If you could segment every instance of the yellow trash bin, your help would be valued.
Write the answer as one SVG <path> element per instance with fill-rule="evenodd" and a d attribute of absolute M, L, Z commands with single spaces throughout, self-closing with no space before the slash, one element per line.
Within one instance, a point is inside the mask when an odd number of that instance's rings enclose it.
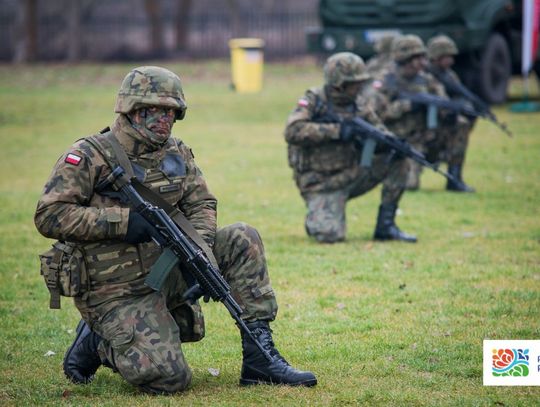
<path fill-rule="evenodd" d="M 264 40 L 255 38 L 238 38 L 229 40 L 231 56 L 232 85 L 235 90 L 240 93 L 250 93 L 259 92 L 262 88 L 263 58 L 263 54 Z"/>

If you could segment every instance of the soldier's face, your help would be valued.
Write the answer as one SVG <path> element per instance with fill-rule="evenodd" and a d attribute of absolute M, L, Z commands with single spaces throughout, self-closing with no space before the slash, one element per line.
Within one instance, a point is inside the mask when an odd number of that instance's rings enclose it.
<path fill-rule="evenodd" d="M 357 81 L 353 82 L 345 82 L 343 85 L 343 93 L 347 96 L 351 98 L 355 98 L 362 88 L 364 82 L 360 82 Z"/>
<path fill-rule="evenodd" d="M 439 58 L 438 57 L 437 63 L 441 69 L 449 69 L 454 63 L 454 57 L 451 55 L 444 55 Z"/>
<path fill-rule="evenodd" d="M 416 75 L 426 67 L 427 63 L 426 57 L 423 55 L 416 55 L 410 59 L 408 63 L 404 66 L 406 74 L 409 75 Z"/>
<path fill-rule="evenodd" d="M 171 108 L 165 108 L 153 106 L 148 107 L 137 110 L 133 118 L 137 124 L 147 129 L 158 136 L 161 139 L 165 139 L 169 137 L 175 120 L 175 110 Z"/>

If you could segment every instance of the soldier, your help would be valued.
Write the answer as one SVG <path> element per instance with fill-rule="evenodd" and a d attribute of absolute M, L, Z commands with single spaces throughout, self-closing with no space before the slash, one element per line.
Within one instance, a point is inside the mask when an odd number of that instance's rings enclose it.
<path fill-rule="evenodd" d="M 430 75 L 423 71 L 426 61 L 426 49 L 421 39 L 415 35 L 406 35 L 396 39 L 393 44 L 392 54 L 395 62 L 394 69 L 385 76 L 382 82 L 373 82 L 378 91 L 370 94 L 375 109 L 389 130 L 425 154 L 429 161 L 434 162 L 438 161 L 441 153 L 450 143 L 454 143 L 456 154 L 464 154 L 465 146 L 456 142 L 457 137 L 449 131 L 440 131 L 448 122 L 452 122 L 452 115 L 448 112 L 430 111 L 424 106 L 399 97 L 399 92 L 405 91 L 412 93 L 429 93 L 443 98 L 447 97 L 444 87 Z M 421 167 L 417 163 L 410 161 L 410 167 L 407 183 L 407 189 L 415 190 L 419 188 Z M 469 189 L 461 180 L 456 182 L 448 180 L 446 188 L 453 191 Z"/>
<path fill-rule="evenodd" d="M 74 281 L 87 279 L 87 289 L 73 298 L 82 318 L 77 328 L 76 338 L 64 357 L 64 372 L 73 383 L 89 383 L 100 365 L 108 366 L 142 391 L 160 394 L 168 394 L 184 390 L 190 383 L 192 375 L 181 350 L 181 342 L 199 341 L 204 335 L 204 321 L 199 303 L 189 304 L 181 299 L 187 285 L 179 270 L 170 274 L 161 292 L 154 291 L 144 284 L 145 277 L 160 254 L 160 248 L 152 239 L 152 228 L 143 217 L 109 194 L 97 192 L 95 187 L 111 173 L 110 157 L 124 158 L 137 178 L 148 188 L 184 214 L 213 252 L 225 279 L 230 284 L 233 296 L 243 309 L 242 317 L 253 335 L 274 358 L 273 363 L 267 360 L 248 336 L 242 333 L 243 362 L 240 381 L 242 385 L 261 383 L 311 386 L 317 383 L 315 375 L 292 368 L 275 348 L 268 323 L 276 318 L 277 304 L 268 275 L 263 245 L 258 232 L 246 224 L 240 223 L 216 229 L 216 200 L 209 190 L 189 147 L 180 140 L 170 136 L 174 121 L 183 119 L 187 107 L 179 77 L 165 68 L 147 66 L 134 69 L 125 77 L 118 94 L 115 110 L 119 114 L 112 126 L 97 135 L 80 139 L 57 161 L 37 206 L 34 223 L 43 236 L 62 240 L 71 267 L 76 259 L 70 253 L 82 253 L 86 274 L 76 275 Z"/>
<path fill-rule="evenodd" d="M 382 36 L 375 41 L 374 48 L 376 54 L 369 59 L 366 64 L 368 74 L 376 80 L 381 79 L 391 70 L 394 63 L 391 51 L 393 42 L 397 36 L 394 34 L 388 34 Z"/>
<path fill-rule="evenodd" d="M 297 107 L 289 116 L 285 132 L 285 138 L 288 144 L 288 158 L 294 174 L 294 178 L 307 207 L 308 212 L 305 221 L 306 233 L 320 242 L 331 243 L 344 241 L 346 232 L 345 209 L 346 201 L 364 194 L 382 182 L 382 202 L 380 206 L 374 236 L 375 240 L 398 240 L 416 243 L 416 238 L 401 231 L 395 224 L 397 206 L 404 189 L 407 171 L 407 162 L 388 151 L 376 150 L 371 166 L 366 168 L 359 165 L 361 146 L 354 142 L 350 118 L 360 117 L 384 130 L 382 123 L 363 97 L 359 96 L 361 89 L 370 79 L 363 61 L 359 56 L 346 52 L 335 54 L 329 57 L 324 67 L 325 86 L 309 89 L 299 101 Z"/>
<path fill-rule="evenodd" d="M 475 123 L 475 119 L 471 117 L 467 117 L 460 115 L 452 118 L 447 124 L 442 126 L 441 131 L 450 133 L 445 137 L 447 144 L 441 158 L 448 163 L 448 172 L 460 181 L 458 184 L 450 182 L 447 188 L 448 190 L 460 192 L 474 192 L 474 189 L 463 182 L 462 177 L 462 173 L 469 136 Z M 443 35 L 439 35 L 430 39 L 427 45 L 427 52 L 429 60 L 427 71 L 437 79 L 444 77 L 455 83 L 462 83 L 455 71 L 451 68 L 454 63 L 454 56 L 458 54 L 458 50 L 454 41 L 447 36 Z M 452 94 L 452 90 L 446 87 L 445 88 L 446 93 L 453 99 L 458 100 L 464 103 L 468 103 L 460 95 Z M 444 82 L 440 82 L 444 87 Z"/>

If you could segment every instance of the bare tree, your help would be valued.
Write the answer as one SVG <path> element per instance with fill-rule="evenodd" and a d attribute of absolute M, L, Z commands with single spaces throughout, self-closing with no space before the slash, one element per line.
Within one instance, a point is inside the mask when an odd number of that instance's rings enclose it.
<path fill-rule="evenodd" d="M 185 51 L 188 49 L 189 41 L 189 17 L 191 13 L 193 3 L 192 0 L 177 0 L 177 9 L 175 25 L 176 35 L 176 49 L 180 51 Z"/>
<path fill-rule="evenodd" d="M 243 22 L 241 14 L 241 5 L 239 0 L 227 0 L 227 2 L 230 14 L 231 22 L 231 31 L 232 37 L 241 37 L 246 35 L 245 25 Z"/>
<path fill-rule="evenodd" d="M 145 0 L 145 9 L 149 20 L 150 26 L 150 31 L 151 53 L 153 57 L 158 57 L 163 55 L 165 50 L 163 33 L 162 26 L 161 9 L 159 0 Z"/>
<path fill-rule="evenodd" d="M 17 15 L 17 20 L 16 29 L 18 38 L 15 47 L 13 61 L 17 63 L 35 61 L 37 58 L 37 49 L 38 33 L 37 0 L 23 0 L 19 2 L 19 7 Z"/>
<path fill-rule="evenodd" d="M 67 60 L 71 62 L 80 60 L 82 55 L 82 48 L 84 33 L 83 26 L 83 22 L 90 13 L 95 0 L 65 0 L 65 7 L 68 11 L 67 20 L 66 40 L 67 46 Z"/>

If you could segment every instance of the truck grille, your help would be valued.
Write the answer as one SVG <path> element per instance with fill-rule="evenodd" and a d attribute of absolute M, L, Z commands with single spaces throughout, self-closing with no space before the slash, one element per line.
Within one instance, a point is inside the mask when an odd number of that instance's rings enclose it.
<path fill-rule="evenodd" d="M 371 27 L 382 26 L 386 26 L 389 24 L 403 25 L 412 24 L 433 23 L 444 19 L 447 20 L 456 10 L 456 6 L 451 2 L 440 0 L 321 0 L 320 10 L 323 23 L 328 26 L 367 26 Z"/>

